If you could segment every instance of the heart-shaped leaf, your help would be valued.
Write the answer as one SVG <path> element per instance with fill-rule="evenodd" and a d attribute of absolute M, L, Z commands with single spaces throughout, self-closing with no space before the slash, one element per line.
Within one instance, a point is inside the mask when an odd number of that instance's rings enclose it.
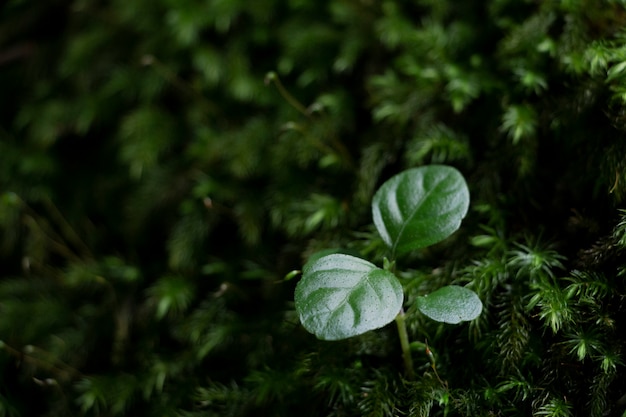
<path fill-rule="evenodd" d="M 303 275 L 295 289 L 295 306 L 304 327 L 320 339 L 327 340 L 339 340 L 362 334 L 368 331 L 382 327 L 394 320 L 401 308 L 403 300 L 403 289 L 395 275 L 359 258 L 343 254 L 332 254 L 309 261 L 303 268 Z"/>
<path fill-rule="evenodd" d="M 407 170 L 391 178 L 380 187 L 373 199 L 372 206 L 374 223 L 384 242 L 389 246 L 393 257 L 440 242 L 449 236 L 460 227 L 461 220 L 465 217 L 469 206 L 469 191 L 461 173 L 453 167 L 438 165 L 432 165 Z"/>
<path fill-rule="evenodd" d="M 416 301 L 417 308 L 428 317 L 436 321 L 453 324 L 456 324 L 462 321 L 467 321 L 472 320 L 479 316 L 482 310 L 482 303 L 476 293 L 466 288 L 458 286 L 450 285 L 439 289 L 431 294 L 417 298 Z"/>

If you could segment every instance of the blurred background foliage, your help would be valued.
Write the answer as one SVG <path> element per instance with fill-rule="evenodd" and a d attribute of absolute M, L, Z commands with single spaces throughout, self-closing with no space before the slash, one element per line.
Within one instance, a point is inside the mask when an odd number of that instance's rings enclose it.
<path fill-rule="evenodd" d="M 476 416 L 623 416 L 626 409 L 624 362 L 626 303 L 626 168 L 626 3 L 622 0 L 498 0 L 458 2 L 450 0 L 134 0 L 7 0 L 0 11 L 0 416 Z M 294 282 L 282 279 L 319 249 L 343 247 L 381 262 L 384 248 L 371 225 L 369 202 L 378 184 L 401 169 L 432 163 L 453 164 L 467 176 L 473 207 L 461 230 L 446 242 L 403 259 L 406 305 L 418 379 L 404 379 L 397 336 L 388 328 L 342 342 L 319 342 L 300 328 L 292 303 Z M 414 310 L 412 299 L 450 282 L 471 286 L 486 304 L 484 314 L 474 322 L 456 327 L 427 321 Z M 431 348 L 437 371 L 424 350 Z"/>

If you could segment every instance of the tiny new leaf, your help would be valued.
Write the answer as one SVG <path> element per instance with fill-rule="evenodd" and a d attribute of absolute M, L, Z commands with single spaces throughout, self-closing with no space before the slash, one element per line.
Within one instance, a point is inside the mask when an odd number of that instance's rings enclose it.
<path fill-rule="evenodd" d="M 417 308 L 426 316 L 436 321 L 453 324 L 456 324 L 462 321 L 469 321 L 478 317 L 482 310 L 482 303 L 476 293 L 466 288 L 458 286 L 452 285 L 443 287 L 428 295 L 419 297 L 416 300 Z"/>
<path fill-rule="evenodd" d="M 295 306 L 303 326 L 321 340 L 337 340 L 352 337 L 384 326 L 394 320 L 402 307 L 403 299 L 403 289 L 397 278 L 390 272 L 377 267 L 371 263 L 359 258 L 343 254 L 333 254 L 313 259 L 304 266 L 302 278 L 296 286 L 295 297 Z"/>
<path fill-rule="evenodd" d="M 374 196 L 372 203 L 373 219 L 376 227 L 383 240 L 391 248 L 392 257 L 437 243 L 448 237 L 460 227 L 461 221 L 467 213 L 469 205 L 469 190 L 461 173 L 453 167 L 438 165 L 431 165 L 407 170 L 391 178 L 382 185 Z"/>

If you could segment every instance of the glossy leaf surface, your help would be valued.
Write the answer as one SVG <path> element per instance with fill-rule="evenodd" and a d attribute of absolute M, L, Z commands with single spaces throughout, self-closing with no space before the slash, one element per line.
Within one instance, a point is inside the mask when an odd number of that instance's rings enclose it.
<path fill-rule="evenodd" d="M 372 206 L 374 223 L 383 240 L 390 248 L 393 256 L 399 255 L 440 242 L 458 229 L 468 210 L 469 204 L 469 191 L 461 173 L 453 167 L 438 165 L 432 165 L 407 170 L 391 178 L 380 187 L 373 199 Z"/>
<path fill-rule="evenodd" d="M 478 317 L 482 311 L 482 303 L 477 295 L 473 291 L 463 287 L 453 285 L 442 288 L 428 295 L 416 298 L 417 307 L 424 315 L 436 321 L 453 324 L 474 319 Z"/>
<path fill-rule="evenodd" d="M 343 254 L 331 254 L 311 261 L 304 266 L 302 278 L 296 287 L 295 296 L 295 306 L 304 327 L 320 339 L 327 340 L 339 340 L 362 334 L 368 331 L 382 327 L 392 321 L 400 311 L 403 300 L 403 292 L 401 284 L 392 273 L 379 268 L 371 263 L 359 258 Z"/>

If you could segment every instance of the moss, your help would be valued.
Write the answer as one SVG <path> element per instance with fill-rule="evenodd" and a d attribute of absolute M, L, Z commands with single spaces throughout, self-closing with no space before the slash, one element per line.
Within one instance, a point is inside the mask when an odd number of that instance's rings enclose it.
<path fill-rule="evenodd" d="M 505 0 L 454 2 L 263 0 L 89 2 L 23 0 L 0 5 L 0 161 L 0 370 L 0 415 L 284 415 L 373 416 L 396 415 L 622 415 L 624 323 L 624 221 L 622 209 L 626 193 L 624 6 L 620 1 L 571 0 L 556 2 Z M 470 213 L 461 230 L 448 241 L 410 255 L 403 266 L 410 339 L 429 345 L 436 357 L 438 380 L 424 351 L 414 351 L 417 380 L 404 381 L 398 342 L 387 328 L 342 343 L 319 342 L 302 330 L 293 311 L 293 281 L 281 281 L 318 248 L 347 247 L 372 259 L 382 259 L 382 244 L 374 237 L 368 204 L 376 187 L 403 168 L 441 162 L 458 167 L 468 180 L 472 198 Z M 415 297 L 450 283 L 468 284 L 479 293 L 486 307 L 482 316 L 471 324 L 454 328 L 425 321 L 412 307 Z M 264 78 L 273 70 L 292 100 Z"/>

